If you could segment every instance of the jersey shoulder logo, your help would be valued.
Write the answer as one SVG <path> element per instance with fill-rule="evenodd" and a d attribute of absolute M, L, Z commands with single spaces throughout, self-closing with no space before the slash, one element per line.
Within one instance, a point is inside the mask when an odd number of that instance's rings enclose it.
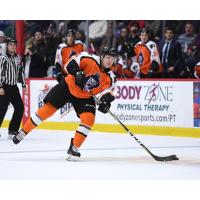
<path fill-rule="evenodd" d="M 154 48 L 155 46 L 155 44 L 151 44 L 150 47 L 150 48 Z"/>

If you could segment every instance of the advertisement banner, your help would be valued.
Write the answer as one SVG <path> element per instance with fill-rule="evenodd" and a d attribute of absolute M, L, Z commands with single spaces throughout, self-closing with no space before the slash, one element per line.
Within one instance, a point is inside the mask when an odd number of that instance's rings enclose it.
<path fill-rule="evenodd" d="M 194 127 L 200 127 L 200 82 L 194 82 L 194 91 L 193 89 L 194 95 Z"/>
<path fill-rule="evenodd" d="M 118 81 L 116 89 L 116 100 L 112 104 L 111 111 L 118 116 L 121 121 L 129 125 L 155 126 L 184 127 L 194 127 L 193 106 L 193 82 L 176 81 Z M 43 99 L 46 95 L 57 83 L 55 80 L 30 80 L 30 89 L 31 93 L 30 97 L 31 113 L 35 112 L 40 107 L 43 105 Z M 76 115 L 71 104 L 67 103 L 64 107 L 57 111 L 53 116 L 48 119 L 48 121 L 61 122 L 78 122 L 79 120 Z M 103 114 L 97 111 L 96 122 L 98 124 L 118 124 L 113 118 L 108 115 Z"/>
<path fill-rule="evenodd" d="M 117 85 L 116 96 L 116 100 L 112 104 L 112 112 L 124 123 L 132 125 L 153 126 L 186 127 L 193 127 L 193 82 L 185 82 L 181 81 L 177 82 L 173 81 L 118 81 Z M 104 123 L 109 124 L 116 123 L 110 118 L 106 117 L 102 115 L 97 115 L 96 123 Z"/>

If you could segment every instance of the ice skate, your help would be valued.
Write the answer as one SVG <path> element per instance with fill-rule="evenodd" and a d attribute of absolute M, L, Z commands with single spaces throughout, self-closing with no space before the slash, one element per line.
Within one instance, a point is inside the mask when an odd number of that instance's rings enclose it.
<path fill-rule="evenodd" d="M 20 130 L 17 135 L 16 134 L 13 138 L 13 142 L 14 144 L 18 144 L 26 135 L 23 130 Z"/>
<path fill-rule="evenodd" d="M 70 146 L 67 152 L 68 155 L 67 156 L 66 160 L 71 161 L 78 161 L 79 160 L 81 155 L 78 151 L 78 150 L 73 144 L 73 139 L 72 137 Z"/>
<path fill-rule="evenodd" d="M 16 131 L 8 131 L 8 139 L 12 139 L 14 136 L 18 134 L 18 132 Z"/>

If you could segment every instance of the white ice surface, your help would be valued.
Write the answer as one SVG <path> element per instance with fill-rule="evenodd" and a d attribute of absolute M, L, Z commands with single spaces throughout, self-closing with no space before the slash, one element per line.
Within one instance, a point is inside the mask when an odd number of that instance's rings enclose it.
<path fill-rule="evenodd" d="M 200 139 L 179 137 L 150 136 L 136 135 L 154 154 L 161 156 L 176 154 L 180 159 L 179 161 L 165 162 L 158 162 L 152 159 L 147 152 L 143 150 L 133 138 L 127 134 L 95 133 L 91 132 L 80 150 L 82 155 L 80 161 L 76 162 L 70 162 L 65 160 L 67 150 L 70 142 L 70 138 L 74 135 L 72 131 L 33 130 L 20 144 L 15 145 L 7 139 L 7 129 L 0 128 L 0 132 L 2 136 L 0 139 L 0 180 L 16 180 L 37 180 L 46 179 L 69 180 L 73 179 L 77 180 L 109 180 L 139 180 L 153 180 L 196 179 L 200 180 Z"/>

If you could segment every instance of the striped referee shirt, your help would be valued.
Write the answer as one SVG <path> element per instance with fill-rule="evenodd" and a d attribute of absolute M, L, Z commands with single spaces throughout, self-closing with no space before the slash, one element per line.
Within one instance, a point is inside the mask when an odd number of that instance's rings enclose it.
<path fill-rule="evenodd" d="M 9 85 L 17 85 L 18 82 L 22 83 L 22 87 L 26 87 L 24 72 L 24 68 L 21 61 L 21 58 L 17 55 L 12 56 L 8 54 L 4 55 L 1 55 L 0 58 L 0 87 L 3 87 L 4 84 Z"/>

